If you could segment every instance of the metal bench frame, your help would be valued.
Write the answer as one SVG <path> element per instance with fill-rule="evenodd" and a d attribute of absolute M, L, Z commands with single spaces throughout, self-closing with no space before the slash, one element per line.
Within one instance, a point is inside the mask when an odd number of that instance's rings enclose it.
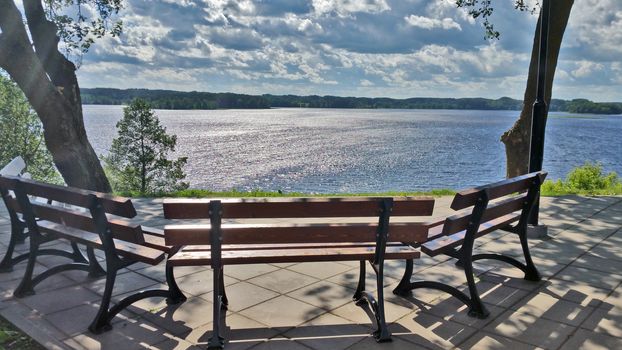
<path fill-rule="evenodd" d="M 472 262 L 487 259 L 497 260 L 511 265 L 524 272 L 524 279 L 530 281 L 541 281 L 541 276 L 533 262 L 529 249 L 527 235 L 527 230 L 529 219 L 538 200 L 542 179 L 539 175 L 535 175 L 530 183 L 517 225 L 508 224 L 500 229 L 513 233 L 519 236 L 525 262 L 524 263 L 510 256 L 493 253 L 473 254 L 474 243 L 479 234 L 482 217 L 489 205 L 492 185 L 481 187 L 478 191 L 476 203 L 473 207 L 470 220 L 467 227 L 464 239 L 459 249 L 454 248 L 448 249 L 441 254 L 457 259 L 456 266 L 464 269 L 469 293 L 468 295 L 455 287 L 436 281 L 410 281 L 413 274 L 413 259 L 406 260 L 406 266 L 404 274 L 400 282 L 393 292 L 396 295 L 406 297 L 412 295 L 412 290 L 420 288 L 436 289 L 454 296 L 467 306 L 469 316 L 480 318 L 485 318 L 489 316 L 489 312 L 481 300 L 475 281 Z M 514 180 L 510 178 L 507 182 Z"/>
<path fill-rule="evenodd" d="M 166 264 L 166 279 L 168 286 L 168 290 L 148 290 L 135 293 L 121 300 L 114 306 L 110 307 L 111 299 L 117 272 L 139 261 L 140 260 L 120 256 L 117 251 L 106 213 L 101 199 L 94 193 L 88 195 L 90 201 L 89 210 L 97 231 L 105 256 L 105 271 L 99 264 L 94 253 L 95 248 L 87 246 L 88 259 L 74 259 L 74 262 L 55 266 L 33 277 L 33 273 L 37 257 L 41 255 L 44 250 L 39 247 L 45 243 L 60 238 L 50 234 L 42 235 L 32 205 L 24 188 L 24 184 L 15 177 L 15 193 L 25 221 L 28 227 L 30 240 L 30 249 L 27 255 L 28 264 L 22 280 L 14 292 L 14 296 L 19 298 L 35 294 L 35 286 L 49 277 L 61 272 L 73 270 L 79 270 L 88 272 L 90 277 L 99 277 L 106 276 L 106 283 L 100 306 L 94 319 L 88 328 L 91 332 L 98 334 L 112 329 L 111 322 L 115 315 L 132 304 L 142 299 L 154 297 L 165 297 L 168 304 L 177 304 L 183 302 L 186 298 L 175 282 L 172 265 Z M 76 242 L 70 240 L 73 246 L 77 248 Z M 174 253 L 174 249 L 169 253 Z"/>

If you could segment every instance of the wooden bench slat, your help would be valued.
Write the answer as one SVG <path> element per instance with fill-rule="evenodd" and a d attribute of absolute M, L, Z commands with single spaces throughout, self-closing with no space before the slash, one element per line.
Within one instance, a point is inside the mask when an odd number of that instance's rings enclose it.
<path fill-rule="evenodd" d="M 377 224 L 340 224 L 226 224 L 222 225 L 223 244 L 254 244 L 285 243 L 304 243 L 308 242 L 327 243 L 350 242 L 373 242 L 376 238 Z M 167 225 L 165 229 L 166 245 L 198 245 L 210 243 L 210 225 Z M 424 242 L 427 235 L 427 228 L 425 224 L 418 224 L 398 223 L 389 225 L 389 240 L 410 243 Z"/>
<path fill-rule="evenodd" d="M 103 249 L 102 243 L 98 234 L 91 232 L 77 229 L 53 222 L 40 219 L 37 223 L 41 232 L 67 239 L 72 241 L 99 249 Z M 115 247 L 118 254 L 130 258 L 150 264 L 155 265 L 164 260 L 165 255 L 162 251 L 120 240 L 114 239 Z"/>
<path fill-rule="evenodd" d="M 461 231 L 447 236 L 441 236 L 425 243 L 421 245 L 421 250 L 428 255 L 435 256 L 443 253 L 450 249 L 461 245 L 465 237 L 466 230 Z M 476 237 L 486 234 L 514 222 L 519 220 L 521 214 L 515 213 L 511 213 L 480 224 Z"/>
<path fill-rule="evenodd" d="M 130 199 L 116 196 L 105 193 L 91 191 L 70 187 L 42 183 L 29 179 L 19 178 L 25 192 L 30 195 L 43 198 L 50 199 L 56 202 L 65 203 L 81 207 L 88 208 L 91 203 L 89 195 L 94 194 L 102 200 L 102 204 L 107 213 L 128 218 L 132 218 L 137 215 L 136 211 Z"/>
<path fill-rule="evenodd" d="M 328 244 L 322 243 L 309 243 L 287 244 L 246 244 L 222 245 L 222 250 L 255 250 L 296 249 L 302 249 L 300 248 L 309 249 L 313 248 L 316 249 L 321 249 L 329 247 L 347 248 L 352 247 L 362 247 L 364 246 L 375 247 L 375 243 L 367 242 L 363 243 L 355 242 L 348 242 L 346 243 L 332 243 Z M 188 245 L 183 247 L 183 251 L 203 251 L 210 250 L 210 246 L 204 245 Z M 403 242 L 388 242 L 386 246 L 404 246 Z"/>
<path fill-rule="evenodd" d="M 293 218 L 316 217 L 371 217 L 378 216 L 380 211 L 379 198 L 355 198 L 283 198 L 259 199 L 255 198 L 243 199 L 222 199 L 223 218 Z M 164 203 L 164 211 L 166 219 L 197 219 L 209 217 L 208 213 L 210 199 L 166 199 Z M 431 215 L 435 199 L 427 197 L 407 198 L 395 198 L 394 207 L 391 216 L 422 216 Z"/>
<path fill-rule="evenodd" d="M 498 201 L 499 202 L 489 204 L 485 210 L 481 220 L 482 222 L 486 222 L 492 219 L 506 215 L 523 209 L 527 197 L 527 193 L 523 193 L 523 194 L 502 200 Z M 466 229 L 472 216 L 472 212 L 467 214 L 464 214 L 448 217 L 445 221 L 443 229 L 443 234 L 447 235 L 464 230 Z"/>
<path fill-rule="evenodd" d="M 494 183 L 462 191 L 456 194 L 450 207 L 455 210 L 460 210 L 474 205 L 482 191 L 487 190 L 489 195 L 489 200 L 495 199 L 514 193 L 526 190 L 530 187 L 532 181 L 535 177 L 539 177 L 542 184 L 548 173 L 541 171 L 524 175 Z"/>
<path fill-rule="evenodd" d="M 276 249 L 254 250 L 222 250 L 222 260 L 225 265 L 238 264 L 303 262 L 338 261 L 346 261 L 369 260 L 373 258 L 375 250 L 375 246 L 366 246 L 346 248 L 342 247 L 298 249 Z M 209 265 L 211 262 L 211 255 L 209 250 L 200 251 L 196 250 L 188 251 L 182 250 L 171 257 L 167 260 L 174 266 L 192 266 Z M 418 258 L 420 254 L 419 251 L 411 247 L 401 245 L 399 246 L 387 246 L 385 259 L 411 259 Z"/>
<path fill-rule="evenodd" d="M 40 219 L 62 224 L 78 229 L 97 233 L 95 224 L 89 212 L 62 207 L 57 205 L 52 205 L 45 203 L 32 201 L 31 206 L 36 217 Z M 138 244 L 144 243 L 144 239 L 140 225 L 134 224 L 128 221 L 114 218 L 109 218 L 110 228 L 114 238 Z"/>

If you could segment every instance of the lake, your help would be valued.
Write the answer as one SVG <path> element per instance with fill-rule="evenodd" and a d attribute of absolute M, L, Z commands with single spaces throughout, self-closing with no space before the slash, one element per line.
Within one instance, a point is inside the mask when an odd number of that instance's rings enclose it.
<path fill-rule="evenodd" d="M 499 141 L 500 135 L 513 124 L 519 113 L 515 111 L 444 110 L 362 110 L 340 109 L 292 109 L 259 110 L 157 110 L 156 114 L 169 133 L 176 134 L 178 139 L 176 156 L 188 156 L 188 163 L 185 169 L 191 187 L 218 190 L 236 188 L 242 190 L 258 189 L 308 192 L 313 193 L 400 191 L 417 191 L 443 188 L 460 189 L 503 179 L 505 175 L 505 153 L 503 144 Z M 602 116 L 582 115 L 578 117 L 562 113 L 550 113 L 547 127 L 544 168 L 552 179 L 563 178 L 571 169 L 588 161 L 601 162 L 605 170 L 622 173 L 622 116 Z M 84 105 L 84 115 L 88 136 L 98 154 L 106 154 L 116 133 L 115 123 L 122 117 L 122 106 Z"/>

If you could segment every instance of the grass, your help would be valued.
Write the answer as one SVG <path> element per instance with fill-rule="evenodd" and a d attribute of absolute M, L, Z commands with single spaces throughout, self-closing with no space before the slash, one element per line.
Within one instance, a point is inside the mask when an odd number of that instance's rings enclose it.
<path fill-rule="evenodd" d="M 144 195 L 137 192 L 118 192 L 117 194 L 128 197 L 138 197 L 159 198 L 163 197 L 184 198 L 211 198 L 270 197 L 349 197 L 353 196 L 372 197 L 432 196 L 437 197 L 454 195 L 456 191 L 449 189 L 439 189 L 428 191 L 398 191 L 358 193 L 335 193 L 323 194 L 298 192 L 266 191 L 258 189 L 247 191 L 242 191 L 235 189 L 227 191 L 215 191 L 200 189 L 186 189 L 174 192 Z M 604 174 L 601 163 L 588 163 L 574 169 L 567 175 L 566 179 L 554 181 L 548 180 L 541 186 L 541 196 L 583 195 L 622 195 L 622 183 L 618 175 L 614 172 Z"/>
<path fill-rule="evenodd" d="M 36 342 L 31 338 L 2 317 L 0 315 L 0 350 L 10 349 L 31 350 L 44 350 L 45 348 Z"/>
<path fill-rule="evenodd" d="M 374 193 L 342 193 L 320 194 L 297 192 L 269 191 L 260 190 L 242 191 L 234 189 L 227 191 L 215 191 L 199 189 L 187 189 L 170 193 L 159 193 L 146 196 L 152 198 L 166 197 L 181 198 L 226 198 L 231 197 L 235 198 L 244 197 L 336 197 L 334 196 L 345 197 L 357 196 L 366 197 L 389 197 L 412 196 L 437 196 L 454 195 L 456 191 L 448 189 L 440 189 L 424 192 L 393 191 Z M 131 197 L 146 197 L 138 193 L 128 192 L 120 192 L 119 195 Z"/>
<path fill-rule="evenodd" d="M 588 115 L 580 115 L 572 114 L 569 114 L 565 115 L 549 115 L 548 118 L 559 119 L 599 119 L 599 117 L 598 116 Z"/>

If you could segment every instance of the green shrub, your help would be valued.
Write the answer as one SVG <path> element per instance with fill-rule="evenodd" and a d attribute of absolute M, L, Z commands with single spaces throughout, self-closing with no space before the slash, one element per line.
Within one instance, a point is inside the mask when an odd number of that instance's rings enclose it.
<path fill-rule="evenodd" d="M 618 176 L 614 171 L 604 175 L 601 163 L 592 163 L 588 162 L 584 165 L 573 169 L 567 176 L 565 180 L 559 180 L 555 181 L 547 180 L 542 186 L 541 193 L 545 196 L 553 196 L 573 194 L 588 195 L 617 195 L 622 194 L 622 184 Z"/>

